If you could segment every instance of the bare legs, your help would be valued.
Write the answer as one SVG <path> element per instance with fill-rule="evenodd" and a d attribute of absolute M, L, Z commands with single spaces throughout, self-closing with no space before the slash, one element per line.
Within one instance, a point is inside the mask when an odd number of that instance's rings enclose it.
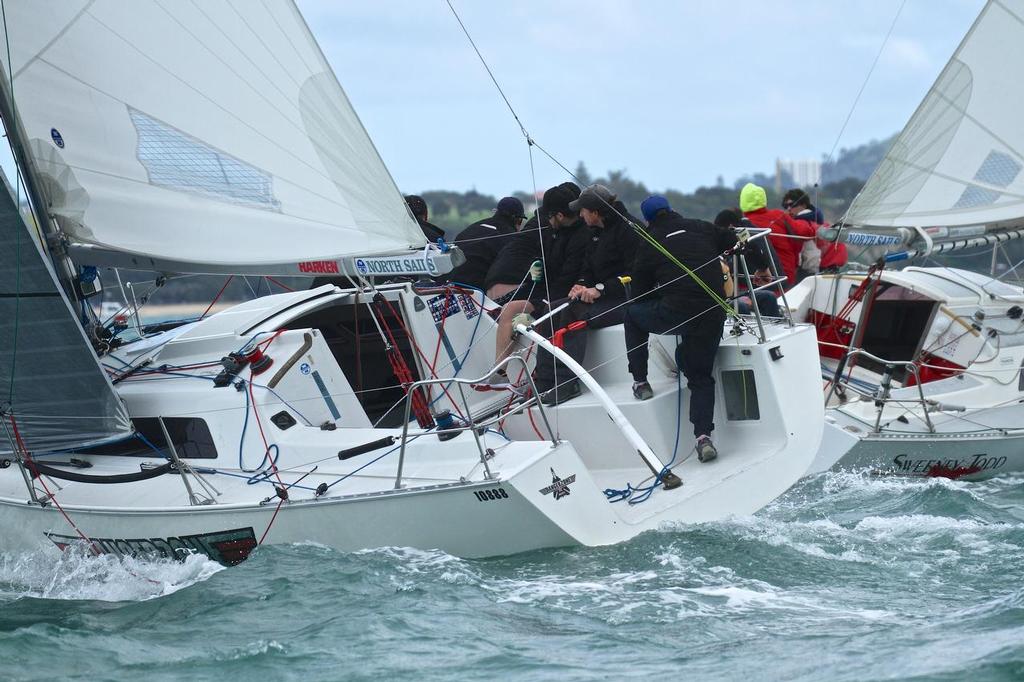
<path fill-rule="evenodd" d="M 521 300 L 514 300 L 509 302 L 503 307 L 498 320 L 498 328 L 496 334 L 496 349 L 495 362 L 499 363 L 511 354 L 513 346 L 512 337 L 513 333 L 514 319 L 520 313 L 530 313 L 534 312 L 534 307 L 529 301 Z"/>

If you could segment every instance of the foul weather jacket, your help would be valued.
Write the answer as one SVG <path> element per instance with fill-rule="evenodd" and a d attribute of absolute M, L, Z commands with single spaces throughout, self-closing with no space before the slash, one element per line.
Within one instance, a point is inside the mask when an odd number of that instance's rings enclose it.
<path fill-rule="evenodd" d="M 815 228 L 808 221 L 792 219 L 784 210 L 761 208 L 744 213 L 745 217 L 754 225 L 761 228 L 770 228 L 772 232 L 769 239 L 779 259 L 790 286 L 796 283 L 796 275 L 800 260 L 800 253 L 806 238 L 815 236 Z"/>
<path fill-rule="evenodd" d="M 602 295 L 617 299 L 625 299 L 625 291 L 619 277 L 631 274 L 635 258 L 639 238 L 632 227 L 618 215 L 613 214 L 604 218 L 604 227 L 589 227 L 590 242 L 587 249 L 580 275 L 576 282 L 587 287 L 593 287 L 600 282 L 605 286 Z"/>
<path fill-rule="evenodd" d="M 648 231 L 655 240 L 681 263 L 693 272 L 720 298 L 724 298 L 724 280 L 720 256 L 737 242 L 735 231 L 702 220 L 688 219 L 673 211 L 659 212 L 649 225 Z M 644 240 L 638 247 L 632 274 L 632 295 L 635 299 L 661 285 L 656 294 L 665 306 L 690 316 L 697 315 L 717 304 L 702 286 L 663 253 Z"/>
<path fill-rule="evenodd" d="M 459 233 L 454 242 L 466 255 L 466 262 L 452 270 L 449 276 L 451 281 L 485 289 L 485 282 L 488 271 L 502 249 L 516 232 L 513 219 L 505 215 L 497 213 L 491 217 L 472 224 Z"/>

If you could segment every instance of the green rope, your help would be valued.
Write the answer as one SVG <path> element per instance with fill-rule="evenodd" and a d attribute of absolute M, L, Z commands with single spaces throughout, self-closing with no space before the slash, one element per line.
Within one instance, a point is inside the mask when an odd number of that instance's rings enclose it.
<path fill-rule="evenodd" d="M 674 264 L 680 268 L 691 278 L 699 284 L 712 300 L 724 309 L 728 315 L 735 317 L 739 314 L 726 300 L 721 297 L 710 287 L 692 270 L 680 261 L 651 235 L 647 230 L 626 218 L 626 221 L 634 230 L 638 234 L 660 253 L 670 260 Z"/>

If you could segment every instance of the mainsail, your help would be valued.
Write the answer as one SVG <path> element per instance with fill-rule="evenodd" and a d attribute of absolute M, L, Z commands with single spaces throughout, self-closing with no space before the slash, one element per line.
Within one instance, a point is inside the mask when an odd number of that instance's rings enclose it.
<path fill-rule="evenodd" d="M 0 187 L 0 404 L 5 428 L 0 428 L 0 453 L 10 454 L 14 426 L 29 450 L 34 454 L 131 433 L 131 425 L 125 408 L 96 359 L 69 303 L 55 280 L 48 260 L 28 231 L 9 186 L 4 181 Z"/>
<path fill-rule="evenodd" d="M 117 262 L 156 269 L 169 263 L 182 272 L 307 273 L 346 256 L 392 253 L 425 246 L 425 240 L 382 161 L 296 7 L 291 1 L 207 0 L 200 2 L 85 0 L 7 0 L 5 8 L 9 55 L 0 49 L 0 63 L 11 88 L 33 172 L 50 203 L 49 209 L 81 261 Z"/>
<path fill-rule="evenodd" d="M 861 228 L 925 228 L 936 238 L 964 236 L 1024 225 L 1024 129 L 1018 115 L 1024 108 L 1024 81 L 1019 76 L 1024 63 L 1024 0 L 991 0 L 982 11 L 927 95 L 849 209 L 844 223 Z"/>

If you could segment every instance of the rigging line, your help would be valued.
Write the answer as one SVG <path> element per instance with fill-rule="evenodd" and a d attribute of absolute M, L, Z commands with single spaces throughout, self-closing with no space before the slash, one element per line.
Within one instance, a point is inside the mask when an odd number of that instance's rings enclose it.
<path fill-rule="evenodd" d="M 524 126 L 498 82 L 490 68 L 467 29 L 458 13 L 450 0 L 446 0 L 446 2 L 477 55 L 492 81 L 519 127 L 524 136 L 527 140 L 528 144 L 532 144 L 532 140 Z"/>
<path fill-rule="evenodd" d="M 22 231 L 15 221 L 16 245 L 16 252 L 15 256 L 17 264 L 15 289 L 16 293 L 12 336 L 12 343 L 8 402 L 13 409 L 18 349 L 19 326 L 20 318 L 22 261 L 21 257 L 22 241 Z M 12 64 L 11 60 L 10 43 L 4 1 L 0 0 L 0 13 L 3 23 L 8 65 Z M 16 194 L 15 211 L 20 215 L 21 166 L 16 162 Z M 10 80 L 11 109 L 14 113 L 14 83 L 12 72 Z M 13 143 L 13 139 L 16 114 L 12 114 L 12 130 L 7 132 L 13 136 L 8 142 Z"/>
<path fill-rule="evenodd" d="M 826 159 L 824 165 L 828 164 L 832 159 L 836 149 L 848 125 L 851 118 L 889 40 L 906 3 L 906 0 L 902 0 L 894 16 L 887 33 L 879 48 L 864 80 L 859 89 L 842 125 L 840 130 Z"/>

